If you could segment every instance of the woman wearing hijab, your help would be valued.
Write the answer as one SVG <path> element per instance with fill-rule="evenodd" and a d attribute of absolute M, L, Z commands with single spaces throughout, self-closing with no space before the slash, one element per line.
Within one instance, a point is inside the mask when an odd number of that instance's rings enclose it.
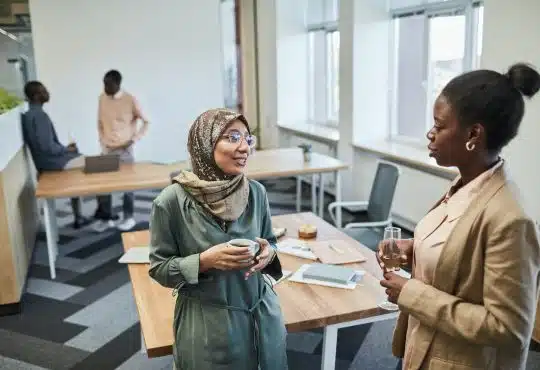
<path fill-rule="evenodd" d="M 282 275 L 280 263 L 275 250 L 276 239 L 272 231 L 269 206 L 265 189 L 257 182 L 246 178 L 244 172 L 250 152 L 256 142 L 243 115 L 225 109 L 213 109 L 203 113 L 196 120 L 189 131 L 188 146 L 192 164 L 192 172 L 183 170 L 165 190 L 153 202 L 150 224 L 151 238 L 149 275 L 162 285 L 173 289 L 177 296 L 173 325 L 175 341 L 173 348 L 175 368 L 179 370 L 287 370 L 286 345 L 286 333 L 278 298 L 261 273 L 266 273 L 278 280 Z M 261 251 L 254 260 L 247 247 L 233 247 L 227 243 L 234 238 L 244 238 L 258 241 Z"/>
<path fill-rule="evenodd" d="M 537 304 L 540 275 L 540 247 L 536 225 L 529 215 L 500 155 L 501 151 L 517 134 L 524 112 L 524 97 L 531 98 L 540 88 L 540 75 L 528 65 L 519 62 L 503 74 L 490 70 L 477 70 L 460 75 L 446 85 L 434 105 L 434 125 L 428 133 L 430 155 L 442 166 L 456 166 L 460 173 L 448 191 L 425 217 L 418 223 L 413 240 L 404 243 L 402 251 L 412 269 L 412 278 L 408 280 L 392 272 L 385 273 L 382 281 L 391 302 L 397 302 L 401 311 L 394 334 L 393 353 L 403 359 L 403 369 L 478 370 L 520 370 L 525 368 Z"/>

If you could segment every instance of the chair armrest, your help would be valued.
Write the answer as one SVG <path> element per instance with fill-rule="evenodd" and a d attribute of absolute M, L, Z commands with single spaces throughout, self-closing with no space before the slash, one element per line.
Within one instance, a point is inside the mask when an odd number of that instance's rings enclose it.
<path fill-rule="evenodd" d="M 391 225 L 391 221 L 389 218 L 389 220 L 374 222 L 368 222 L 350 223 L 345 226 L 344 229 L 365 228 L 369 228 L 384 227 L 389 226 Z"/>
<path fill-rule="evenodd" d="M 328 205 L 328 211 L 332 220 L 335 226 L 336 222 L 336 217 L 334 213 L 334 209 L 338 207 L 358 207 L 360 212 L 361 211 L 366 210 L 368 206 L 368 202 L 366 201 L 342 201 L 338 202 L 333 202 Z"/>

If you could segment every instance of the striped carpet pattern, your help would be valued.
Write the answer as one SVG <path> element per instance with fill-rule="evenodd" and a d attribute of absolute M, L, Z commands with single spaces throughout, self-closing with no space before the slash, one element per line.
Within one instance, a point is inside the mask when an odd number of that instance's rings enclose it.
<path fill-rule="evenodd" d="M 127 268 L 117 262 L 122 253 L 121 237 L 117 229 L 98 234 L 89 229 L 73 230 L 70 226 L 72 219 L 68 200 L 59 200 L 57 213 L 60 234 L 59 255 L 57 262 L 57 280 L 50 280 L 44 233 L 39 234 L 23 300 L 23 312 L 18 315 L 0 317 L 0 369 L 8 370 L 69 369 L 114 369 L 129 370 L 172 369 L 172 356 L 150 359 L 141 350 L 140 328 Z M 353 369 L 398 369 L 398 361 L 389 353 L 394 322 L 387 321 L 363 326 L 339 329 L 336 368 L 340 370 Z M 320 368 L 322 346 L 322 330 L 290 334 L 288 338 L 288 356 L 290 370 L 313 369 Z M 273 215 L 294 212 L 295 179 L 265 181 Z M 136 192 L 136 229 L 147 229 L 151 203 L 158 191 Z M 87 197 L 83 202 L 83 212 L 90 216 L 95 208 L 95 200 Z M 310 210 L 309 187 L 305 185 L 303 202 L 304 210 Z M 530 369 L 539 369 L 540 359 L 532 352 Z M 115 196 L 115 209 L 119 214 L 121 210 L 120 196 Z M 351 215 L 343 215 L 346 222 L 351 220 Z"/>

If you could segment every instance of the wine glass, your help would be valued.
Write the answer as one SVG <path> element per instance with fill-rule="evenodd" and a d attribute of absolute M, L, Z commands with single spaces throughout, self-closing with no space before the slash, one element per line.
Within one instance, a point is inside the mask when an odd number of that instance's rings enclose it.
<path fill-rule="evenodd" d="M 398 245 L 398 242 L 401 238 L 401 228 L 389 226 L 385 228 L 382 242 L 380 244 L 380 248 L 382 253 L 381 260 L 384 265 L 383 269 L 388 272 L 399 271 L 401 263 L 401 251 Z M 395 311 L 399 309 L 399 305 L 389 302 L 388 299 L 382 302 L 377 305 L 384 310 Z"/>

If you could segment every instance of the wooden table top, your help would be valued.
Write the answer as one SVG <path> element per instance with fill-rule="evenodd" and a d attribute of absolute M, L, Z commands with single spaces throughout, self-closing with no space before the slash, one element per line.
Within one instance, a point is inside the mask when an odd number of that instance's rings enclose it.
<path fill-rule="evenodd" d="M 377 304 L 385 299 L 383 288 L 378 284 L 382 274 L 373 252 L 312 213 L 302 213 L 272 217 L 273 227 L 286 227 L 288 231 L 286 237 L 296 237 L 296 229 L 303 224 L 308 223 L 318 226 L 318 240 L 343 240 L 361 249 L 368 261 L 354 265 L 366 271 L 362 284 L 357 286 L 354 290 L 350 290 L 298 283 L 285 280 L 276 285 L 275 289 L 279 297 L 288 332 L 301 331 L 388 313 L 378 308 Z M 128 268 L 133 288 L 133 292 L 139 315 L 147 351 L 149 357 L 157 357 L 172 354 L 173 335 L 172 326 L 175 299 L 171 289 L 163 287 L 149 277 L 148 272 L 149 266 L 145 264 L 129 264 Z M 139 246 L 147 246 L 149 242 L 149 231 L 122 233 L 124 250 Z M 298 267 L 311 261 L 288 255 L 279 254 L 283 269 L 295 271 Z"/>
<path fill-rule="evenodd" d="M 120 165 L 120 171 L 91 174 L 86 174 L 80 169 L 61 171 L 53 171 L 44 173 L 40 176 L 36 190 L 36 198 L 60 198 L 101 194 L 116 192 L 163 188 L 170 183 L 170 172 L 188 168 L 189 162 L 171 164 L 141 163 Z M 303 155 L 300 148 L 280 148 L 255 152 L 249 159 L 246 173 L 249 178 L 258 179 L 299 175 L 305 175 L 324 172 L 330 172 L 348 168 L 347 164 L 329 156 L 316 153 L 312 153 L 312 160 L 308 163 L 303 162 Z"/>

